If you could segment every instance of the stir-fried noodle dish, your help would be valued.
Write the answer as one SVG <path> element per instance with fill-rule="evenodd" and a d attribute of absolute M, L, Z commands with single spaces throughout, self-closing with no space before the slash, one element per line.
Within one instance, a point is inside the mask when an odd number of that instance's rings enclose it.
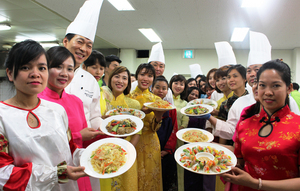
<path fill-rule="evenodd" d="M 110 173 L 116 172 L 118 169 L 126 163 L 126 157 L 125 155 L 127 154 L 125 150 L 121 148 L 121 146 L 111 143 L 105 143 L 97 148 L 96 150 L 92 152 L 91 161 L 94 171 L 95 171 L 101 174 Z"/>
<path fill-rule="evenodd" d="M 203 131 L 197 130 L 190 130 L 183 133 L 182 138 L 187 141 L 190 142 L 207 142 L 209 138 L 207 138 L 209 137 L 202 132 Z"/>
<path fill-rule="evenodd" d="M 151 107 L 160 108 L 167 109 L 171 109 L 172 107 L 169 102 L 163 100 L 160 100 L 156 101 L 149 105 Z"/>

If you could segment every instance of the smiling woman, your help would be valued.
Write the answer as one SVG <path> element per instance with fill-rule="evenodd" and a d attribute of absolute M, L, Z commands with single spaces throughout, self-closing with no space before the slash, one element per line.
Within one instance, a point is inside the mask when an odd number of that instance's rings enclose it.
<path fill-rule="evenodd" d="M 291 136 L 298 134 L 300 117 L 289 110 L 288 97 L 292 87 L 291 80 L 291 73 L 288 65 L 279 60 L 274 60 L 266 63 L 260 68 L 257 74 L 258 84 L 258 98 L 263 107 L 259 113 L 248 118 L 238 124 L 236 130 L 237 135 L 235 139 L 235 153 L 239 163 L 243 169 L 237 168 L 232 169 L 233 173 L 223 175 L 225 180 L 240 185 L 239 189 L 248 191 L 253 190 L 273 190 L 271 191 L 299 190 L 299 154 L 300 146 L 298 136 Z"/>
<path fill-rule="evenodd" d="M 227 120 L 229 110 L 234 102 L 240 97 L 245 95 L 249 93 L 248 92 L 245 88 L 246 82 L 246 68 L 243 66 L 239 64 L 238 65 L 234 65 L 229 68 L 227 72 L 227 83 L 229 87 L 233 92 L 233 96 L 221 103 L 219 112 L 218 117 L 219 118 L 223 120 Z"/>
<path fill-rule="evenodd" d="M 108 79 L 108 86 L 102 86 L 101 89 L 103 97 L 106 101 L 103 108 L 105 112 L 112 109 L 119 108 L 129 108 L 141 110 L 141 106 L 139 102 L 126 96 L 130 93 L 131 83 L 130 72 L 126 67 L 122 66 L 116 66 L 111 72 Z M 116 189 L 125 190 L 138 190 L 137 162 L 135 162 L 131 168 L 127 172 L 120 176 L 109 179 L 101 179 L 100 182 L 101 190 L 105 190 L 108 191 Z M 138 144 L 140 137 L 141 131 L 136 134 L 131 136 L 126 137 L 126 140 L 130 142 L 135 146 Z M 109 116 L 101 116 L 105 118 Z"/>
<path fill-rule="evenodd" d="M 98 131 L 88 127 L 84 112 L 82 101 L 77 97 L 73 95 L 66 93 L 64 89 L 72 80 L 74 76 L 74 72 L 75 60 L 73 54 L 69 50 L 64 47 L 57 46 L 49 49 L 47 53 L 49 60 L 49 77 L 47 86 L 43 92 L 38 95 L 38 97 L 57 103 L 64 107 L 67 113 L 68 117 L 69 126 L 70 130 L 75 143 L 81 148 L 88 143 L 84 142 L 90 140 L 96 136 L 102 134 Z M 82 178 L 78 179 L 78 185 L 80 190 L 92 190 L 88 176 Z"/>
<path fill-rule="evenodd" d="M 162 122 L 162 116 L 165 112 L 148 109 L 143 106 L 143 110 L 146 114 L 146 116 L 143 120 L 144 124 L 141 137 L 136 147 L 137 151 L 138 175 L 139 179 L 138 186 L 138 190 L 162 190 L 161 165 L 161 160 L 160 145 L 158 137 L 156 132 L 160 127 Z M 157 100 L 161 100 L 161 98 L 153 94 L 148 90 L 155 78 L 155 70 L 153 66 L 149 63 L 145 63 L 139 65 L 135 74 L 138 82 L 138 85 L 132 93 L 130 93 L 129 97 L 136 100 L 142 105 L 147 102 L 153 102 Z"/>
<path fill-rule="evenodd" d="M 42 190 L 46 188 L 50 190 L 79 190 L 75 181 L 68 181 L 67 178 L 75 180 L 86 175 L 83 171 L 85 167 L 73 167 L 69 165 L 75 164 L 80 165 L 75 161 L 78 161 L 82 151 L 78 149 L 76 144 L 73 143 L 72 136 L 69 136 L 68 121 L 65 111 L 60 105 L 38 98 L 37 94 L 43 91 L 47 84 L 48 72 L 46 54 L 41 45 L 31 39 L 15 44 L 9 53 L 5 65 L 9 81 L 13 82 L 16 89 L 16 95 L 12 98 L 0 103 L 0 169 L 3 173 L 0 174 L 1 185 L 0 190 L 24 190 L 28 188 L 35 190 Z M 21 175 L 22 181 L 15 182 Z"/>

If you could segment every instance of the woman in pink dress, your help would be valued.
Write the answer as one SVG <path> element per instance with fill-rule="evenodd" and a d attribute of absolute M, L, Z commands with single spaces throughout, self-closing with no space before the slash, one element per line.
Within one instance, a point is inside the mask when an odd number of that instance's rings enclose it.
<path fill-rule="evenodd" d="M 63 89 L 70 83 L 74 76 L 74 62 L 75 64 L 74 56 L 64 47 L 56 46 L 58 47 L 53 47 L 48 50 L 47 53 L 49 60 L 49 77 L 48 81 L 47 86 L 44 91 L 39 94 L 38 93 L 38 97 L 49 101 L 57 103 L 64 107 L 67 113 L 69 123 L 69 127 L 73 138 L 75 143 L 81 148 L 83 148 L 83 142 L 90 140 L 100 134 L 102 133 L 92 128 L 87 127 L 87 123 L 85 118 L 83 106 L 82 101 L 77 97 L 71 94 L 67 94 Z M 85 177 L 78 179 L 79 191 L 91 191 L 92 189 L 90 184 L 89 177 Z"/>

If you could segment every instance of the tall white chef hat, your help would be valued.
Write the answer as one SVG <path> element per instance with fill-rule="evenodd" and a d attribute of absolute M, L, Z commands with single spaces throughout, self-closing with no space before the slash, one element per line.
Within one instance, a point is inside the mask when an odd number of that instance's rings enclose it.
<path fill-rule="evenodd" d="M 95 36 L 97 28 L 98 21 L 101 7 L 103 2 L 103 0 L 86 0 L 82 7 L 80 8 L 79 12 L 74 20 L 68 27 L 66 31 L 66 34 L 71 33 L 83 36 L 91 40 L 92 41 L 94 41 Z"/>
<path fill-rule="evenodd" d="M 191 74 L 191 77 L 194 78 L 198 75 L 200 74 L 203 75 L 203 73 L 201 69 L 201 66 L 197 63 L 190 65 L 189 66 Z"/>
<path fill-rule="evenodd" d="M 148 62 L 155 61 L 159 61 L 165 64 L 165 59 L 163 49 L 161 42 L 158 43 L 152 46 L 152 48 L 149 59 L 148 58 Z"/>
<path fill-rule="evenodd" d="M 248 67 L 254 64 L 262 64 L 266 62 L 271 60 L 271 46 L 267 36 L 262 33 L 250 31 L 250 51 L 249 53 L 247 67 Z"/>
<path fill-rule="evenodd" d="M 216 50 L 218 56 L 218 60 L 219 68 L 224 66 L 227 65 L 235 65 L 237 64 L 235 55 L 231 46 L 228 42 L 224 41 L 220 42 L 214 42 Z"/>

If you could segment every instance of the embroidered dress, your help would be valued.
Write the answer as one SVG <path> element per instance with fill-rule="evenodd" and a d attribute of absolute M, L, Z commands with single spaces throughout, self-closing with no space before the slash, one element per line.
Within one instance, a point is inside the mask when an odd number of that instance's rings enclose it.
<path fill-rule="evenodd" d="M 65 93 L 64 89 L 60 98 L 59 94 L 52 90 L 47 87 L 46 87 L 43 92 L 41 92 L 38 96 L 38 97 L 49 101 L 54 102 L 62 106 L 63 106 L 66 111 L 68 117 L 69 127 L 70 128 L 73 140 L 78 146 L 79 148 L 83 148 L 83 144 L 82 137 L 80 131 L 88 126 L 85 118 L 83 106 L 82 101 L 77 97 L 73 95 Z M 82 177 L 77 180 L 78 186 L 80 191 L 91 191 L 92 189 L 89 177 Z"/>
<path fill-rule="evenodd" d="M 137 152 L 138 182 L 138 190 L 143 191 L 150 190 L 157 191 L 162 190 L 162 179 L 161 174 L 162 176 L 161 165 L 161 152 L 159 140 L 156 131 L 160 128 L 160 124 L 155 126 L 155 117 L 153 112 L 147 114 L 143 120 L 144 126 L 142 130 L 142 134 L 136 147 Z M 137 86 L 136 89 L 131 93 L 130 93 L 129 97 L 138 101 L 142 105 L 147 102 L 153 102 L 158 99 L 158 100 L 162 100 L 158 97 L 151 93 L 148 89 L 142 92 Z"/>
<path fill-rule="evenodd" d="M 100 184 L 101 190 L 110 191 L 133 191 L 138 190 L 138 185 L 137 160 L 133 165 L 128 171 L 121 175 L 120 176 L 109 179 L 100 179 Z M 106 103 L 103 108 L 104 108 L 105 113 L 109 110 L 117 108 L 124 108 L 141 109 L 141 107 L 140 103 L 136 100 L 127 97 L 123 94 L 120 95 L 116 98 L 113 96 L 111 91 L 107 86 L 103 86 L 102 88 L 104 99 L 105 97 Z M 127 139 L 125 140 L 130 141 L 132 137 L 132 136 L 130 136 L 125 138 Z M 137 133 L 141 135 L 141 132 Z"/>
<path fill-rule="evenodd" d="M 299 128 L 300 122 L 300 116 L 297 115 L 290 111 L 289 107 L 287 105 L 278 110 L 269 117 L 263 108 L 260 113 L 242 121 L 237 126 L 237 135 L 235 141 L 235 150 L 234 152 L 237 158 L 242 158 L 245 162 L 244 170 L 256 179 L 260 178 L 264 180 L 280 180 L 298 177 L 300 160 L 299 162 L 300 138 Z M 271 125 L 272 129 L 269 135 L 265 136 L 260 136 L 259 131 L 267 124 Z M 247 187 L 239 186 L 239 190 L 244 190 L 248 191 L 255 190 Z"/>
<path fill-rule="evenodd" d="M 76 145 L 72 141 L 70 133 L 68 133 L 68 122 L 67 115 L 63 107 L 55 103 L 40 99 L 38 105 L 34 108 L 30 110 L 22 109 L 0 101 L 0 190 L 15 190 L 38 191 L 47 191 L 51 190 L 60 191 L 70 190 L 74 191 L 78 190 L 76 181 L 70 180 L 66 183 L 62 184 L 58 182 L 66 182 L 65 176 L 66 165 L 74 166 L 79 166 L 79 162 L 80 156 L 83 150 L 78 149 Z M 36 127 L 29 127 L 27 120 L 29 113 L 36 117 L 39 125 Z"/>

